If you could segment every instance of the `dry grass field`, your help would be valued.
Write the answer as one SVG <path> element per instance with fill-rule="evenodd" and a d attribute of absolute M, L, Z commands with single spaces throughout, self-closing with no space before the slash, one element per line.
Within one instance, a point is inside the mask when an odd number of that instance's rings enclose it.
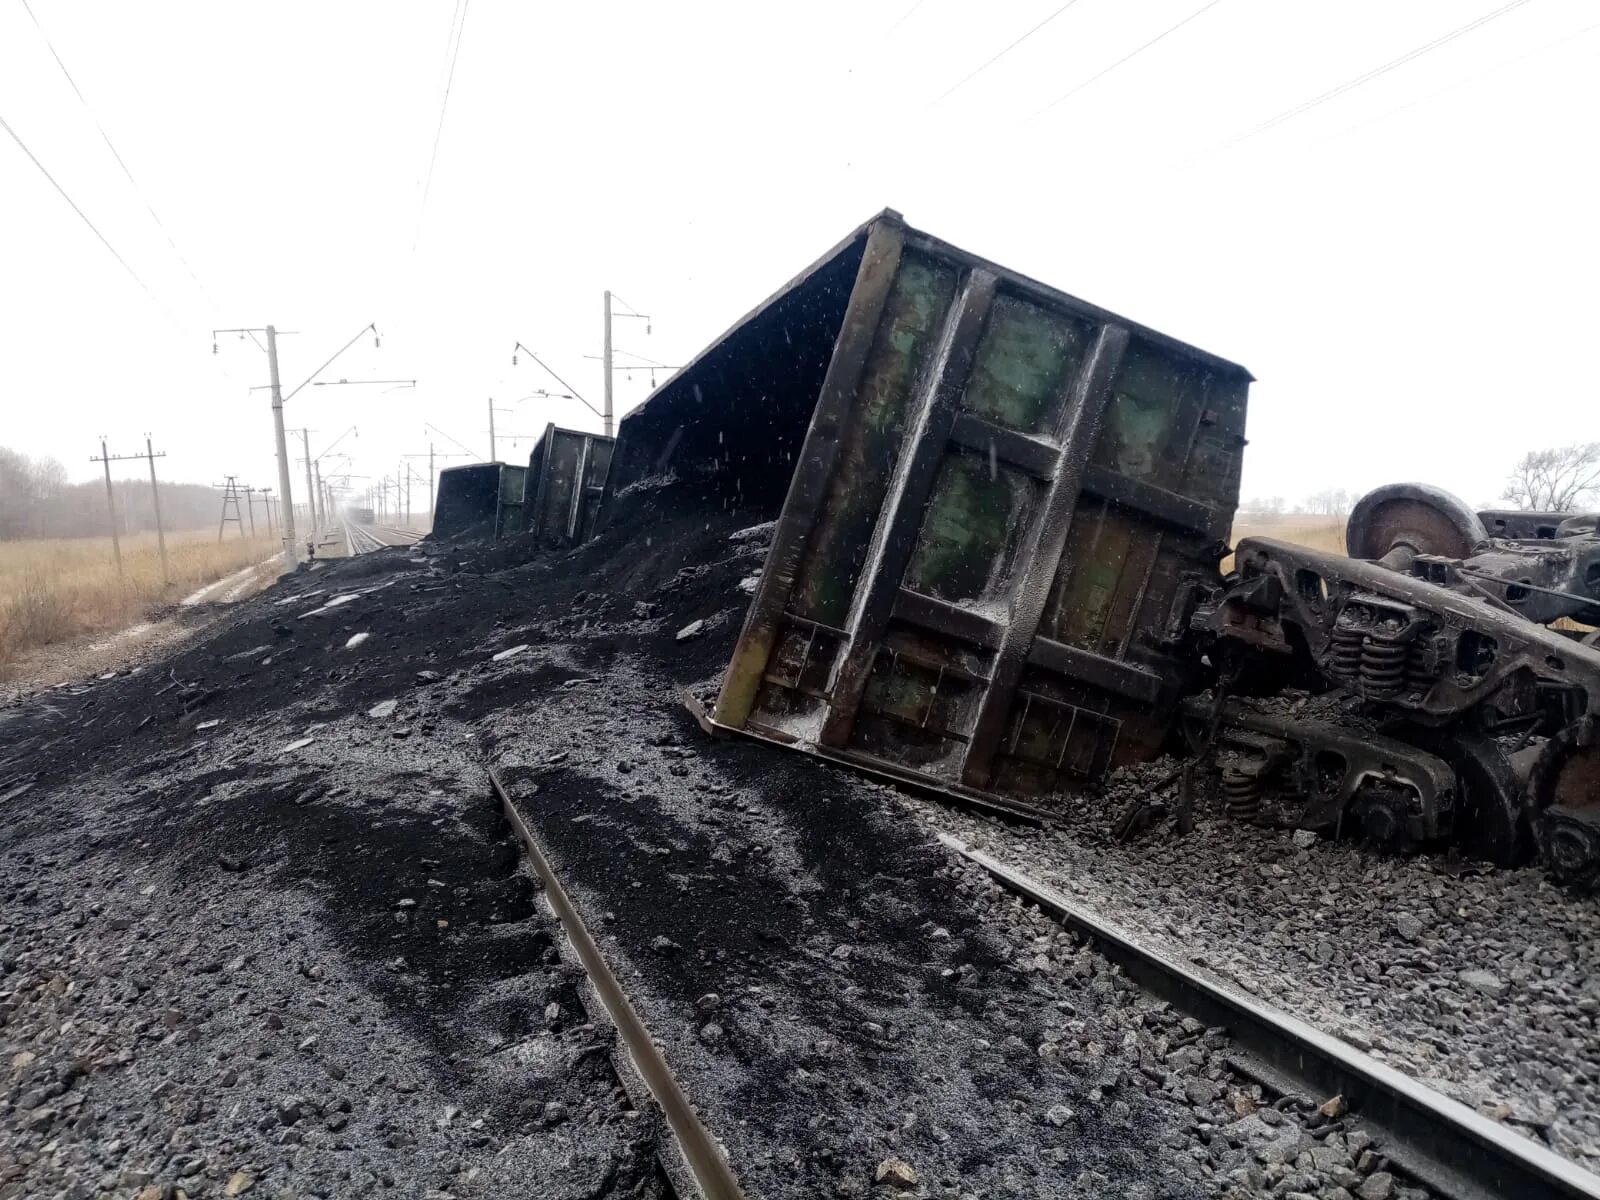
<path fill-rule="evenodd" d="M 198 588 L 269 557 L 279 547 L 275 538 L 230 537 L 219 543 L 214 530 L 190 530 L 166 535 L 171 581 L 164 586 L 157 540 L 152 533 L 122 538 L 123 577 L 119 580 L 109 538 L 0 542 L 0 679 L 23 654 L 85 635 L 124 629 L 161 604 L 176 602 Z"/>
<path fill-rule="evenodd" d="M 1240 514 L 1236 518 L 1232 533 L 1232 544 L 1237 545 L 1241 539 L 1253 536 L 1267 537 L 1341 555 L 1345 552 L 1344 535 L 1346 521 L 1343 516 L 1322 516 L 1306 514 Z M 1231 555 L 1222 561 L 1221 568 L 1224 574 L 1233 568 L 1233 559 Z"/>
<path fill-rule="evenodd" d="M 1346 521 L 1343 516 L 1323 516 L 1303 514 L 1266 515 L 1262 514 L 1241 514 L 1236 518 L 1231 538 L 1235 544 L 1242 538 L 1253 536 L 1268 537 L 1320 550 L 1344 554 L 1344 534 Z"/>

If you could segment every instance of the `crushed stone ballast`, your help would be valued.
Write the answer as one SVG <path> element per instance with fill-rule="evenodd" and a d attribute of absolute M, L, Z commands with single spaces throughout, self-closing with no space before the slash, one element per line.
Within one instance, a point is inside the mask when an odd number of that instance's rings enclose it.
<path fill-rule="evenodd" d="M 937 840 L 983 869 L 1004 886 L 1091 939 L 1098 950 L 1148 990 L 1206 1022 L 1222 1026 L 1245 1053 L 1238 1068 L 1274 1090 L 1341 1096 L 1359 1116 L 1383 1133 L 1391 1159 L 1417 1179 L 1452 1200 L 1477 1200 L 1488 1197 L 1600 1198 L 1600 1177 L 1529 1141 L 1419 1082 L 1305 1023 L 1224 986 L 1149 946 L 1053 889 L 945 832 Z"/>

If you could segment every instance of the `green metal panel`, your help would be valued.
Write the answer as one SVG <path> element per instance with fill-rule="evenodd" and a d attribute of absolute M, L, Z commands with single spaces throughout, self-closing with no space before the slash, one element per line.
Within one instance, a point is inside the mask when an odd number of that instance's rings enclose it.
<path fill-rule="evenodd" d="M 828 487 L 822 513 L 811 538 L 795 586 L 793 608 L 798 615 L 833 627 L 843 623 L 879 513 L 882 490 L 861 487 L 862 480 L 884 478 L 894 469 L 903 445 L 907 405 L 917 378 L 933 352 L 935 335 L 955 293 L 956 271 L 925 256 L 904 255 L 874 339 L 849 421 L 838 437 L 838 462 Z"/>
<path fill-rule="evenodd" d="M 1058 402 L 1067 380 L 1081 365 L 1091 328 L 1086 322 L 1068 319 L 1015 297 L 1001 296 L 995 301 L 987 329 L 978 346 L 972 376 L 964 393 L 963 408 L 1000 426 L 1031 434 L 1043 434 L 1056 419 Z"/>
<path fill-rule="evenodd" d="M 894 213 L 867 224 L 707 350 L 624 425 L 615 489 L 681 460 L 734 505 L 774 493 L 774 464 L 794 462 L 769 556 L 714 711 L 717 721 L 890 773 L 985 794 L 1051 792 L 1157 750 L 1189 667 L 1169 639 L 1198 580 L 1216 579 L 1217 552 L 1236 506 L 1248 375 L 1243 369 L 907 228 Z M 854 279 L 811 411 L 781 380 L 811 380 L 848 271 Z M 736 405 L 738 441 L 723 445 L 718 405 Z M 808 313 L 805 342 L 795 347 L 786 332 Z"/>
<path fill-rule="evenodd" d="M 584 541 L 593 533 L 605 487 L 615 439 L 599 435 L 560 428 L 550 424 L 531 452 L 527 489 L 527 528 L 542 541 L 555 547 Z"/>
<path fill-rule="evenodd" d="M 1021 545 L 1013 531 L 1027 527 L 1038 502 L 1038 483 L 1014 467 L 997 464 L 971 450 L 958 450 L 944 457 L 906 575 L 906 586 L 951 603 L 984 603 L 1003 600 L 1010 591 L 1012 572 Z"/>

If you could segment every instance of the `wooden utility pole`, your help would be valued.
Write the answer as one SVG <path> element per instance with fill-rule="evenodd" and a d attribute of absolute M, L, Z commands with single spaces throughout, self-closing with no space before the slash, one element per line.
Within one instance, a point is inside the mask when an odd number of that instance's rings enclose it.
<path fill-rule="evenodd" d="M 109 471 L 109 462 L 139 459 L 146 459 L 149 466 L 153 511 L 156 528 L 164 585 L 170 584 L 170 575 L 159 496 L 155 459 L 166 456 L 165 452 L 154 452 L 150 436 L 146 434 L 146 451 L 141 454 L 111 456 L 106 449 L 106 440 L 102 438 L 102 455 L 89 461 L 104 461 L 113 546 L 120 578 L 122 574 L 122 566 L 113 491 Z"/>
<path fill-rule="evenodd" d="M 146 455 L 149 465 L 153 509 L 158 539 L 158 544 L 162 568 L 164 586 L 170 585 L 170 576 L 159 497 L 155 463 L 156 457 L 165 457 L 165 451 L 158 454 L 153 451 L 150 435 L 146 434 Z"/>
<path fill-rule="evenodd" d="M 91 457 L 90 462 L 98 461 L 104 463 L 104 474 L 108 508 L 108 517 L 115 561 L 120 583 L 124 580 L 123 564 L 121 555 L 114 495 L 110 473 L 109 464 L 114 459 L 109 454 L 105 438 L 101 437 L 102 451 L 100 458 Z"/>
<path fill-rule="evenodd" d="M 239 489 L 245 496 L 247 512 L 249 516 L 250 535 L 253 540 L 256 536 L 256 529 L 254 521 L 253 504 L 253 496 L 259 489 L 252 486 L 244 486 Z"/>

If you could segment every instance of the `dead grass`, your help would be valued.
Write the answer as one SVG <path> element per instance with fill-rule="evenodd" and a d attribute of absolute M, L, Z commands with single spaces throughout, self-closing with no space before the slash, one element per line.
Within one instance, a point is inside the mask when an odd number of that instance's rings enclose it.
<path fill-rule="evenodd" d="M 1237 516 L 1232 532 L 1232 543 L 1236 546 L 1241 539 L 1254 536 L 1266 537 L 1341 555 L 1345 554 L 1345 531 L 1346 519 L 1342 516 L 1316 516 L 1304 514 L 1287 514 L 1277 515 L 1250 514 Z M 1221 570 L 1225 573 L 1233 569 L 1233 558 L 1231 554 L 1221 562 Z"/>
<path fill-rule="evenodd" d="M 164 585 L 157 541 L 152 533 L 122 538 L 123 575 L 119 580 L 109 538 L 66 539 L 0 542 L 0 678 L 25 654 L 81 636 L 124 629 L 159 605 L 180 599 L 198 588 L 269 557 L 279 547 L 275 538 L 229 538 L 219 543 L 214 530 L 179 531 L 166 536 L 171 582 Z"/>

